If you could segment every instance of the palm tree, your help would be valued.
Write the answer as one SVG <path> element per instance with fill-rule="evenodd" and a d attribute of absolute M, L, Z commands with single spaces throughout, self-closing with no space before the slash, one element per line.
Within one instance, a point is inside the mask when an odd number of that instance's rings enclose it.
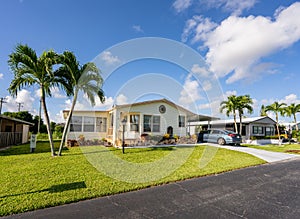
<path fill-rule="evenodd" d="M 253 113 L 253 106 L 252 108 L 253 101 L 250 95 L 245 95 L 241 96 L 238 96 L 237 98 L 238 104 L 237 108 L 239 115 L 240 123 L 240 127 L 239 134 L 242 134 L 242 118 L 244 114 L 244 109 L 246 109 L 250 114 Z"/>
<path fill-rule="evenodd" d="M 300 112 L 300 104 L 298 104 L 292 103 L 292 104 L 288 106 L 285 108 L 285 112 L 289 117 L 293 116 L 294 122 L 296 125 L 296 129 L 298 132 L 298 127 L 297 123 L 296 114 Z"/>
<path fill-rule="evenodd" d="M 222 101 L 220 104 L 221 108 L 220 109 L 221 114 L 225 109 L 226 111 L 226 115 L 229 117 L 232 112 L 234 121 L 235 129 L 236 133 L 238 129 L 237 126 L 236 117 L 236 113 L 238 104 L 238 97 L 234 95 L 231 95 L 226 98 L 229 100 L 225 101 Z"/>
<path fill-rule="evenodd" d="M 275 113 L 276 119 L 276 127 L 279 139 L 279 143 L 280 142 L 280 138 L 279 123 L 279 113 L 282 117 L 285 113 L 285 108 L 286 104 L 284 103 L 280 103 L 276 101 L 276 102 L 273 103 L 273 104 L 266 106 L 265 111 L 266 112 L 270 111 Z"/>
<path fill-rule="evenodd" d="M 267 116 L 267 114 L 265 110 L 265 105 L 262 105 L 261 108 L 260 112 L 260 116 Z"/>
<path fill-rule="evenodd" d="M 56 87 L 61 88 L 67 92 L 67 95 L 71 95 L 72 91 L 68 85 L 67 75 L 62 72 L 53 72 L 53 66 L 59 63 L 59 56 L 52 50 L 48 51 L 44 51 L 40 57 L 38 57 L 35 51 L 27 45 L 18 44 L 15 49 L 13 53 L 9 55 L 8 63 L 13 73 L 14 73 L 14 77 L 8 89 L 11 95 L 16 96 L 18 91 L 25 87 L 31 86 L 38 85 L 41 91 L 41 102 L 43 109 L 45 117 L 51 151 L 51 155 L 55 156 L 54 146 L 52 137 L 52 133 L 50 127 L 50 121 L 45 100 L 47 96 L 51 96 L 51 88 Z"/>
<path fill-rule="evenodd" d="M 72 103 L 66 122 L 63 133 L 62 138 L 59 149 L 58 155 L 60 156 L 62 151 L 63 145 L 65 144 L 67 132 L 69 127 L 72 116 L 77 99 L 80 89 L 88 98 L 92 106 L 96 105 L 95 104 L 95 95 L 99 98 L 102 103 L 105 101 L 104 93 L 101 88 L 102 86 L 103 80 L 100 74 L 99 70 L 94 63 L 87 63 L 82 66 L 80 65 L 75 56 L 72 52 L 66 51 L 62 54 L 63 64 L 57 71 L 62 72 L 68 73 L 71 77 L 69 82 L 73 89 L 73 94 L 74 94 Z"/>

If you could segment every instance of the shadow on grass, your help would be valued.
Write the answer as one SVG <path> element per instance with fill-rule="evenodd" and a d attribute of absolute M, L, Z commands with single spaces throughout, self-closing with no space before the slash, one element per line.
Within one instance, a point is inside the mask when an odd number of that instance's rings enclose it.
<path fill-rule="evenodd" d="M 50 153 L 51 152 L 50 148 L 49 141 L 38 141 L 36 145 L 36 148 L 34 152 L 32 153 L 30 151 L 30 144 L 25 144 L 12 146 L 9 148 L 5 150 L 0 151 L 0 156 L 18 155 L 31 154 L 46 153 Z M 54 147 L 57 152 L 59 148 L 60 141 L 54 141 Z M 64 151 L 66 151 L 69 149 L 67 148 L 63 148 Z"/>
<path fill-rule="evenodd" d="M 46 189 L 29 192 L 22 193 L 16 194 L 7 195 L 3 196 L 0 196 L 0 198 L 14 197 L 15 196 L 25 195 L 37 193 L 44 192 L 55 193 L 62 192 L 66 191 L 79 189 L 83 188 L 87 188 L 87 187 L 84 181 L 80 181 L 82 182 L 77 182 L 62 184 L 54 185 Z"/>

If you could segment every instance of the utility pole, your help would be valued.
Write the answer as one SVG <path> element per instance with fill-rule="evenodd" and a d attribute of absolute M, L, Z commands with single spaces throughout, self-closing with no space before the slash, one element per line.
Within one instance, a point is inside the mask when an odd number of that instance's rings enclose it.
<path fill-rule="evenodd" d="M 20 112 L 21 107 L 23 107 L 23 103 L 18 103 L 17 101 L 18 108 L 18 112 Z"/>
<path fill-rule="evenodd" d="M 3 103 L 8 103 L 4 100 L 7 99 L 2 97 L 0 99 L 0 116 L 2 113 L 2 107 Z"/>

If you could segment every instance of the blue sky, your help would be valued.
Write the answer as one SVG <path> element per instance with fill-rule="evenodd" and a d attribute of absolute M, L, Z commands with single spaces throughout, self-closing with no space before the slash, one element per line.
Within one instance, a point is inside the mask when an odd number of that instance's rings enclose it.
<path fill-rule="evenodd" d="M 243 0 L 150 0 L 146 1 L 134 0 L 80 0 L 76 1 L 66 0 L 1 0 L 0 5 L 0 97 L 6 97 L 6 102 L 3 107 L 3 111 L 17 111 L 17 102 L 23 102 L 23 109 L 37 115 L 39 104 L 38 87 L 24 88 L 15 99 L 6 91 L 13 77 L 7 65 L 8 56 L 13 50 L 17 43 L 26 43 L 40 54 L 45 50 L 52 49 L 60 53 L 66 50 L 73 51 L 82 64 L 99 58 L 98 66 L 106 76 L 107 66 L 119 66 L 105 79 L 104 88 L 107 101 L 103 104 L 97 103 L 95 109 L 106 109 L 115 104 L 128 103 L 156 98 L 167 98 L 187 108 L 202 114 L 210 114 L 217 115 L 220 101 L 231 94 L 241 95 L 248 94 L 254 99 L 254 116 L 258 116 L 261 104 L 267 105 L 277 101 L 290 103 L 300 103 L 299 75 L 300 41 L 300 2 L 287 0 Z M 115 48 L 144 37 L 153 37 L 179 43 L 174 46 L 179 48 L 181 44 L 192 49 L 205 60 L 210 75 L 207 80 L 201 72 L 202 64 L 196 63 L 189 68 L 184 68 L 178 63 L 172 63 L 162 58 L 145 58 L 124 62 L 124 54 L 117 53 Z M 69 106 L 71 100 L 55 88 L 52 98 L 47 99 L 51 120 L 62 121 L 61 111 Z M 82 94 L 76 109 L 92 109 Z M 147 49 L 155 48 L 158 57 L 162 57 L 165 49 L 152 42 Z M 127 56 L 139 53 L 138 47 L 135 51 L 128 50 Z M 217 90 L 223 95 L 209 93 Z M 290 121 L 290 117 L 280 119 Z M 211 77 L 218 77 L 213 81 Z"/>

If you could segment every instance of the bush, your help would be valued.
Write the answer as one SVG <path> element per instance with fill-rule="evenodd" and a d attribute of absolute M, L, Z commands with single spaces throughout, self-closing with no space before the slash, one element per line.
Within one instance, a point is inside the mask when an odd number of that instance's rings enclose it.
<path fill-rule="evenodd" d="M 292 132 L 292 138 L 296 138 L 300 137 L 300 131 L 294 130 Z"/>
<path fill-rule="evenodd" d="M 270 139 L 278 139 L 278 136 L 274 135 L 276 136 L 251 136 L 250 138 L 251 140 L 255 140 Z"/>
<path fill-rule="evenodd" d="M 48 135 L 47 133 L 39 133 L 41 134 L 37 134 L 37 140 L 49 140 Z"/>

